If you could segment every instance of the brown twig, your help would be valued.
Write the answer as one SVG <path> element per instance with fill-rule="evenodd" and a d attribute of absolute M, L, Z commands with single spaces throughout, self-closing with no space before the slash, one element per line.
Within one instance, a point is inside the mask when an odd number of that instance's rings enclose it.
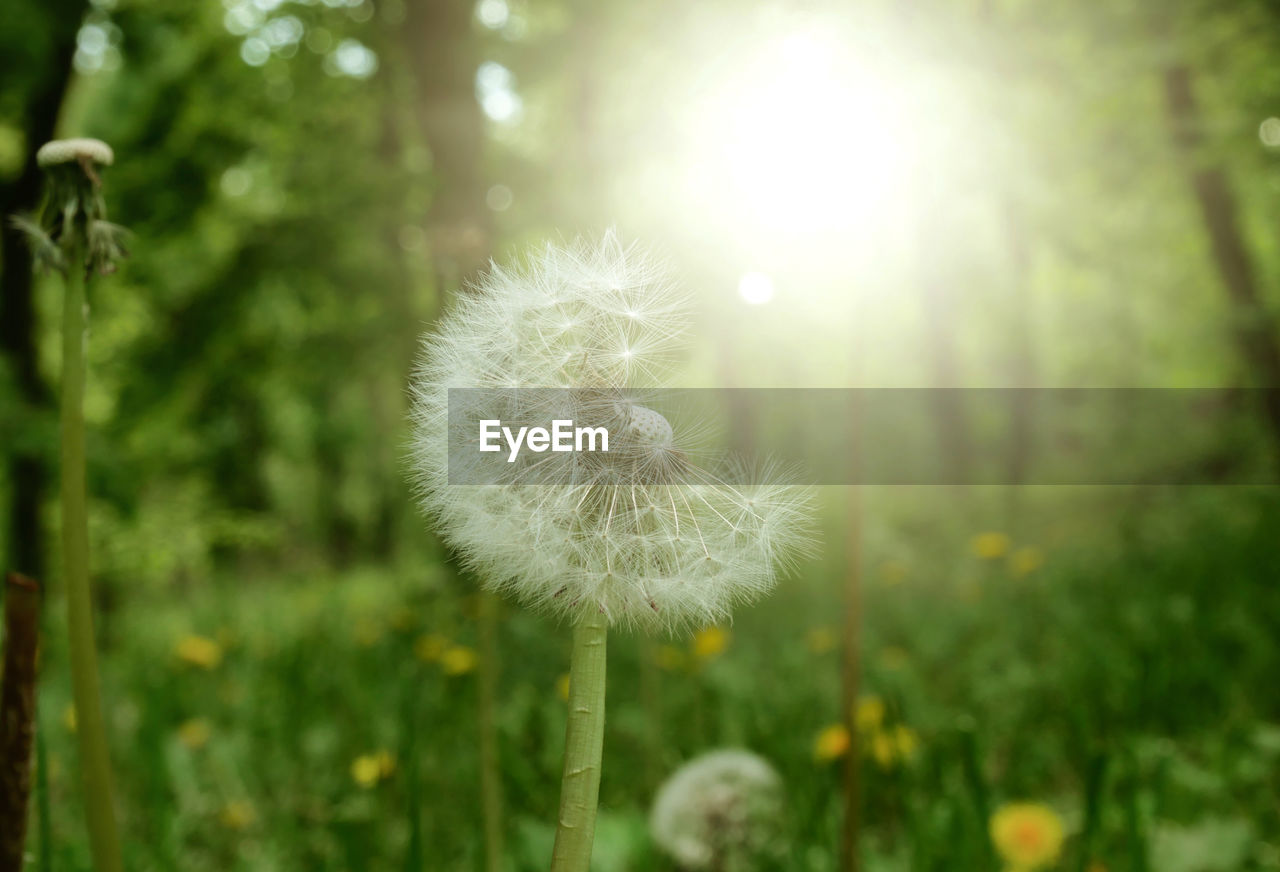
<path fill-rule="evenodd" d="M 20 872 L 23 864 L 28 805 L 31 785 L 31 751 L 34 735 L 36 692 L 36 668 L 38 641 L 39 586 L 35 581 L 18 573 L 9 573 L 6 578 L 6 592 L 4 608 L 5 646 L 0 693 L 0 872 Z"/>

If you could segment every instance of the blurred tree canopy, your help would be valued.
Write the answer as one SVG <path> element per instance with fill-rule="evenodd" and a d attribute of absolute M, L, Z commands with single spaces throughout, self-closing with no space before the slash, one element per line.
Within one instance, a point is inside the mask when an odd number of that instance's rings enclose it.
<path fill-rule="evenodd" d="M 704 343 L 689 364 L 690 382 L 739 385 L 1276 385 L 1280 116 L 1280 7 L 1270 1 L 1080 4 L 937 0 L 898 4 L 589 3 L 584 0 L 225 0 L 220 4 L 103 0 L 88 5 L 10 0 L 0 46 L 0 188 L 6 213 L 31 208 L 35 195 L 34 148 L 55 133 L 103 137 L 117 150 L 106 192 L 114 217 L 133 231 L 133 260 L 92 299 L 90 480 L 99 563 L 105 575 L 162 582 L 201 576 L 217 563 L 385 559 L 424 541 L 403 480 L 405 385 L 419 334 L 470 274 L 531 241 L 616 226 L 669 256 L 682 282 L 697 291 Z M 733 147 L 734 131 L 699 128 L 718 78 L 733 76 L 738 56 L 813 21 L 846 42 L 849 54 L 901 59 L 912 80 L 887 67 L 879 79 L 912 114 L 912 192 L 894 194 L 874 220 L 805 229 L 805 221 L 749 221 L 733 204 L 688 193 L 715 174 L 699 154 Z M 0 375 L 7 541 L 12 563 L 39 571 L 53 474 L 56 281 L 26 282 L 29 265 L 6 228 L 3 266 L 5 366 Z M 771 274 L 781 291 L 772 307 L 744 308 L 733 287 L 748 269 Z M 782 183 L 817 152 L 823 125 L 797 131 L 777 172 Z M 836 93 L 822 110 L 837 119 L 855 110 Z M 1257 411 L 1280 435 L 1280 409 Z M 964 420 L 952 418 L 947 429 L 962 441 Z"/>

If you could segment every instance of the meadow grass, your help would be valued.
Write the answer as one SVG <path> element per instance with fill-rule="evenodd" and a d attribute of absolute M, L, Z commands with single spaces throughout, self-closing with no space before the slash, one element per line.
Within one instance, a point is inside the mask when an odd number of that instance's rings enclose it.
<path fill-rule="evenodd" d="M 984 543 L 984 528 L 899 529 L 887 521 L 867 536 L 865 677 L 863 810 L 866 869 L 996 869 L 987 818 L 1015 799 L 1044 804 L 1062 819 L 1067 839 L 1056 868 L 1126 870 L 1276 868 L 1280 823 L 1280 694 L 1276 694 L 1280 499 L 1265 491 L 1203 489 L 1133 494 L 1090 530 L 1063 524 Z M 102 616 L 103 681 L 129 869 L 478 869 L 483 855 L 477 724 L 475 585 L 438 561 L 421 568 L 365 567 L 318 577 L 219 578 L 156 596 L 125 598 Z M 647 817 L 658 779 L 708 748 L 744 746 L 769 759 L 787 785 L 786 845 L 777 869 L 833 869 L 840 822 L 838 746 L 816 749 L 819 734 L 839 721 L 837 554 L 831 552 L 722 631 L 656 642 L 620 632 L 612 644 L 604 776 L 593 869 L 673 869 L 648 839 Z M 499 617 L 498 748 L 506 811 L 507 870 L 545 869 L 551 852 L 564 734 L 568 633 L 548 632 L 549 621 L 508 606 Z M 41 709 L 47 755 L 54 870 L 89 868 L 74 761 L 66 651 L 55 632 L 45 653 Z M 868 507 L 891 520 L 895 496 Z M 39 855 L 42 822 L 32 821 L 32 852 Z"/>

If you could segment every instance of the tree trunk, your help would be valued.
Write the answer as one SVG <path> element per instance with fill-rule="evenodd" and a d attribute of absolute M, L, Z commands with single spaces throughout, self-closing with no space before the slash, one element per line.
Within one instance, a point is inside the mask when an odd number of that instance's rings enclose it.
<path fill-rule="evenodd" d="M 1280 448 L 1280 349 L 1262 301 L 1256 270 L 1245 242 L 1238 218 L 1238 206 L 1223 169 L 1199 154 L 1203 143 L 1200 114 L 1193 91 L 1191 69 L 1185 65 L 1175 65 L 1164 70 L 1163 81 L 1166 105 L 1175 142 L 1186 160 L 1189 180 L 1210 240 L 1214 261 L 1235 312 L 1233 320 L 1236 339 L 1242 356 L 1265 391 L 1263 413 Z"/>
<path fill-rule="evenodd" d="M 24 110 L 24 128 L 28 153 L 19 177 L 0 190 L 0 258 L 0 346 L 9 357 L 19 395 L 30 417 L 51 412 L 51 395 L 39 375 L 35 350 L 36 322 L 33 297 L 32 259 L 23 235 L 7 221 L 15 213 L 33 211 L 39 204 L 42 173 L 34 155 L 39 146 L 53 137 L 61 105 L 71 77 L 76 37 L 85 5 L 79 2 L 62 3 L 47 16 L 51 27 L 55 29 L 53 49 L 48 61 L 48 72 L 28 94 Z M 47 476 L 47 458 L 27 443 L 19 446 L 8 459 L 12 484 L 9 515 L 9 546 L 12 568 L 33 577 L 44 577 L 44 537 L 39 514 Z"/>

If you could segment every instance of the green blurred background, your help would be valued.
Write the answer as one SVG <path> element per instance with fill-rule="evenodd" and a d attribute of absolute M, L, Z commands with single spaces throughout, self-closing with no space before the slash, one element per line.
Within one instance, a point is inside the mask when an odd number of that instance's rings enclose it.
<path fill-rule="evenodd" d="M 543 869 L 550 855 L 563 739 L 567 628 L 504 605 L 482 645 L 476 580 L 460 574 L 417 513 L 406 485 L 406 384 L 421 335 L 472 276 L 533 244 L 616 229 L 666 258 L 697 312 L 680 384 L 734 387 L 1280 387 L 1280 5 L 1272 0 L 785 2 L 562 0 L 6 0 L 0 32 L 0 212 L 31 210 L 40 194 L 34 149 L 57 134 L 99 136 L 116 149 L 104 187 L 112 217 L 133 231 L 131 260 L 93 289 L 87 408 L 93 561 L 108 718 L 129 869 Z M 1280 495 L 1274 487 L 1195 486 L 826 488 L 820 492 L 823 551 L 765 602 L 690 640 L 615 637 L 596 866 L 601 870 L 673 869 L 650 843 L 645 820 L 656 786 L 681 760 L 719 745 L 747 746 L 774 762 L 788 786 L 783 869 L 837 869 L 844 759 L 856 762 L 865 870 L 989 870 L 1006 867 L 988 819 L 1010 801 L 1043 804 L 1065 829 L 1065 846 L 1044 868 L 1173 872 L 1280 869 Z M 87 869 L 58 584 L 56 475 L 59 281 L 33 276 L 20 238 L 4 229 L 0 435 L 4 566 L 49 582 L 40 709 L 43 762 L 30 842 L 33 869 Z M 1167 432 L 1160 455 L 1202 482 L 1279 453 L 1280 409 L 1260 405 L 1247 444 L 1224 425 L 1220 445 Z M 479 760 L 482 662 L 492 667 L 504 859 L 485 867 Z M 859 729 L 841 733 L 841 613 L 857 589 Z M 1034 406 L 1012 405 L 1009 474 L 1015 482 L 1036 456 Z M 938 407 L 941 451 L 963 469 L 969 421 L 945 400 Z"/>

